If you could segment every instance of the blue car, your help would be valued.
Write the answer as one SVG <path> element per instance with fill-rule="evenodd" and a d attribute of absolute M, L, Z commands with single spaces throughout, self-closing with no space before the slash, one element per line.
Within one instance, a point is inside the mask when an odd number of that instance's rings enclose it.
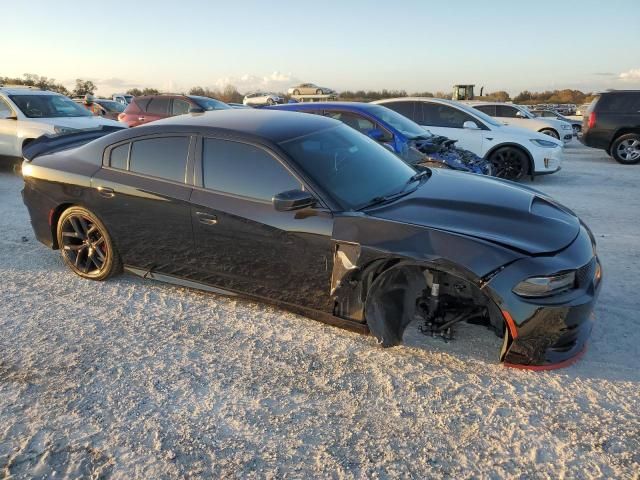
<path fill-rule="evenodd" d="M 296 103 L 265 107 L 270 109 L 302 112 L 326 116 L 339 120 L 375 140 L 383 144 L 412 166 L 444 166 L 457 170 L 490 175 L 492 170 L 490 163 L 471 152 L 454 146 L 456 141 L 432 134 L 414 122 L 392 110 L 381 105 L 355 102 L 314 102 L 312 103 Z"/>

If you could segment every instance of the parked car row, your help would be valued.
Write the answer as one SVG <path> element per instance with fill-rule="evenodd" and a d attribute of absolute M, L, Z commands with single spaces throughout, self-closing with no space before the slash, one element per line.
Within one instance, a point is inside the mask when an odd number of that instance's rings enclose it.
<path fill-rule="evenodd" d="M 0 156 L 12 158 L 21 158 L 23 149 L 28 143 L 44 134 L 58 134 L 69 133 L 77 130 L 94 128 L 102 126 L 125 127 L 122 123 L 99 116 L 95 116 L 85 108 L 64 95 L 31 87 L 19 87 L 8 86 L 0 88 Z"/>

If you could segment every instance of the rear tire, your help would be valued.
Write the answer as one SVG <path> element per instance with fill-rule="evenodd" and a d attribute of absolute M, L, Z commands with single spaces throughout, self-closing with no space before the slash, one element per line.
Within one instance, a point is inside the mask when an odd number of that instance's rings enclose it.
<path fill-rule="evenodd" d="M 316 95 L 322 95 L 323 93 L 324 92 L 320 89 L 317 89 L 316 91 Z"/>
<path fill-rule="evenodd" d="M 122 261 L 105 226 L 97 216 L 83 207 L 70 207 L 61 214 L 57 224 L 57 241 L 65 264 L 75 273 L 83 278 L 100 281 L 122 272 Z"/>
<path fill-rule="evenodd" d="M 550 136 L 556 139 L 560 139 L 558 132 L 552 129 L 543 129 L 538 132 Z"/>
<path fill-rule="evenodd" d="M 529 167 L 528 157 L 524 151 L 516 147 L 507 146 L 499 148 L 492 153 L 488 159 L 492 166 L 492 170 L 493 176 L 514 181 L 521 179 L 528 173 Z"/>
<path fill-rule="evenodd" d="M 620 137 L 616 138 L 612 144 L 610 151 L 611 156 L 620 164 L 629 165 L 640 163 L 640 134 L 631 133 L 629 134 L 621 135 Z"/>
<path fill-rule="evenodd" d="M 293 95 L 297 96 L 300 95 L 299 89 L 298 91 L 297 89 L 293 91 Z"/>

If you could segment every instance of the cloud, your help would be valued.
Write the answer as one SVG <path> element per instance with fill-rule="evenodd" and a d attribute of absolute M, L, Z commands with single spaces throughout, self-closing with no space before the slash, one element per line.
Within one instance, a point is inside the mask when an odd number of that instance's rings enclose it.
<path fill-rule="evenodd" d="M 597 72 L 593 74 L 597 76 L 604 76 L 611 77 L 616 76 L 616 74 L 611 72 Z"/>
<path fill-rule="evenodd" d="M 301 82 L 290 73 L 284 73 L 275 71 L 269 74 L 261 76 L 250 74 L 245 74 L 241 76 L 230 76 L 218 78 L 213 85 L 216 88 L 221 89 L 228 85 L 234 85 L 240 92 L 245 93 L 254 90 L 263 90 L 280 92 L 284 91 L 292 85 Z"/>
<path fill-rule="evenodd" d="M 631 69 L 626 72 L 620 73 L 618 77 L 618 79 L 622 80 L 623 81 L 636 82 L 640 82 L 640 68 L 635 68 L 637 69 Z"/>

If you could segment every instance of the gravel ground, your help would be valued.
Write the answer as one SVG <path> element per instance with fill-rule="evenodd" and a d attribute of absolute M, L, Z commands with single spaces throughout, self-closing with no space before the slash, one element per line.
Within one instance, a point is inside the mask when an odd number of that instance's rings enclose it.
<path fill-rule="evenodd" d="M 504 368 L 496 362 L 499 340 L 482 327 L 464 326 L 454 344 L 423 337 L 411 326 L 405 346 L 383 350 L 373 340 L 261 304 L 171 286 L 124 275 L 103 284 L 82 280 L 65 269 L 58 255 L 35 241 L 20 195 L 21 179 L 5 171 L 0 176 L 0 477 L 21 478 L 231 478 L 640 478 L 640 350 L 638 276 L 640 265 L 640 166 L 620 166 L 603 154 L 575 143 L 568 147 L 563 172 L 535 180 L 534 186 L 551 194 L 577 212 L 596 233 L 606 278 L 596 311 L 597 321 L 587 354 L 574 367 L 552 372 L 530 372 Z"/>

